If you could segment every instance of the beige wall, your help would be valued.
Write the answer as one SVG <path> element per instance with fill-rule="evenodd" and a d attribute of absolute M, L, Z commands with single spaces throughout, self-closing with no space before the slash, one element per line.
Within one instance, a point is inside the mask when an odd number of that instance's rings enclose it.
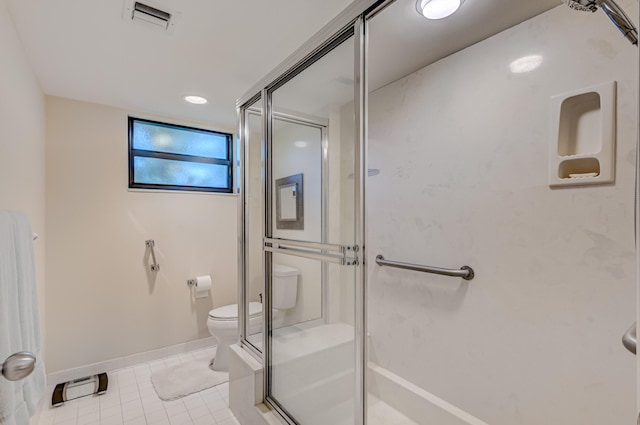
<path fill-rule="evenodd" d="M 235 302 L 237 265 L 237 196 L 197 193 L 128 191 L 127 111 L 99 105 L 52 97 L 46 97 L 47 173 L 47 224 L 49 231 L 47 246 L 48 291 L 47 296 L 49 373 L 129 355 L 209 336 L 206 324 L 207 314 L 211 308 Z M 195 300 L 186 284 L 187 278 L 210 273 L 213 278 L 212 297 Z M 149 259 L 145 239 L 155 239 L 160 272 L 156 276 L 148 271 Z M 163 118 L 131 114 L 137 116 L 158 119 Z M 197 123 L 184 124 L 207 127 Z"/>
<path fill-rule="evenodd" d="M 44 337 L 45 297 L 45 178 L 45 117 L 44 96 L 26 57 L 4 0 L 0 0 L 0 196 L 0 209 L 8 209 L 24 212 L 29 217 L 33 230 L 40 235 L 34 246 L 40 311 L 41 333 Z"/>

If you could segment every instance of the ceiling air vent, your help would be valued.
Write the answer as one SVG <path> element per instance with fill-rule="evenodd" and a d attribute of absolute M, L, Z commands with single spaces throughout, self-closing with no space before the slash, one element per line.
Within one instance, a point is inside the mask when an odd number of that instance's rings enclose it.
<path fill-rule="evenodd" d="M 167 12 L 160 10 L 148 5 L 139 2 L 135 2 L 133 7 L 132 20 L 140 20 L 152 24 L 156 25 L 164 29 L 168 29 L 171 18 L 171 14 Z"/>
<path fill-rule="evenodd" d="M 172 11 L 159 9 L 158 6 L 133 0 L 125 0 L 123 18 L 129 21 L 142 23 L 147 26 L 169 31 L 171 31 L 179 14 Z"/>

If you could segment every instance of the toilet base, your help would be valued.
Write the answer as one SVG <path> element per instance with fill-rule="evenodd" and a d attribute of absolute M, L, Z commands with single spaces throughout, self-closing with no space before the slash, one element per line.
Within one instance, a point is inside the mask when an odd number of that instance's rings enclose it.
<path fill-rule="evenodd" d="M 228 363 L 229 349 L 230 341 L 223 341 L 225 342 L 219 340 L 214 358 L 210 362 L 209 366 L 212 370 L 217 371 L 228 372 Z"/>
<path fill-rule="evenodd" d="M 225 319 L 215 319 L 215 316 L 210 316 L 207 321 L 207 326 L 211 335 L 216 338 L 217 342 L 216 354 L 209 367 L 215 371 L 228 371 L 228 366 L 229 346 L 237 342 L 239 337 L 237 318 L 229 317 Z M 259 303 L 251 302 L 253 310 L 260 314 L 255 314 L 249 318 L 248 329 L 250 335 L 258 333 L 262 331 L 263 322 L 261 313 L 262 307 Z M 272 317 L 274 327 L 279 327 L 284 316 L 284 312 L 273 308 Z M 220 308 L 233 307 L 231 313 L 237 312 L 237 305 L 231 305 Z"/>

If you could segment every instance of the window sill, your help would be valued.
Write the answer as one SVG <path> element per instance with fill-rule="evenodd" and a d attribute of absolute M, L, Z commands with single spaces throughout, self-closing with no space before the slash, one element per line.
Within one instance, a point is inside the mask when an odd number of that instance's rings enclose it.
<path fill-rule="evenodd" d="M 127 192 L 140 193 L 154 193 L 171 194 L 188 195 L 215 196 L 236 197 L 239 195 L 236 192 L 230 193 L 198 191 L 172 190 L 154 189 L 127 188 Z"/>

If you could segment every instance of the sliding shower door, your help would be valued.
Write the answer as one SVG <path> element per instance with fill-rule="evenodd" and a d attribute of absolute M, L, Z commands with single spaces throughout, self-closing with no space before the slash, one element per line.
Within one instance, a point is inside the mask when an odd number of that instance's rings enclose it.
<path fill-rule="evenodd" d="M 355 185 L 354 66 L 354 37 L 350 31 L 343 34 L 322 51 L 297 68 L 281 82 L 267 92 L 268 129 L 267 134 L 267 228 L 265 243 L 267 282 L 267 308 L 270 315 L 267 345 L 267 401 L 297 423 L 306 425 L 353 424 L 356 413 L 358 388 L 355 367 L 355 300 L 357 270 L 355 224 Z M 295 280 L 293 285 L 282 286 L 282 281 Z M 292 288 L 296 293 L 291 299 Z"/>

